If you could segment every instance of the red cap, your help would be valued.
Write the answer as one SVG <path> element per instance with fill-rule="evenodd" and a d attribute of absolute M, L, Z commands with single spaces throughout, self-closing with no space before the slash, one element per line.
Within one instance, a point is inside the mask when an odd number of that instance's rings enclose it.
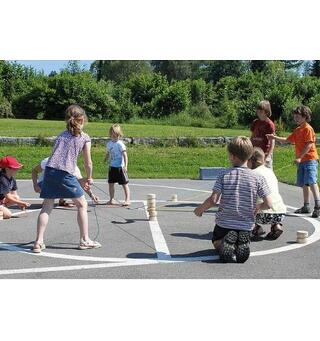
<path fill-rule="evenodd" d="M 0 168 L 7 168 L 16 169 L 20 169 L 23 165 L 18 162 L 15 157 L 10 156 L 6 156 L 0 159 Z"/>

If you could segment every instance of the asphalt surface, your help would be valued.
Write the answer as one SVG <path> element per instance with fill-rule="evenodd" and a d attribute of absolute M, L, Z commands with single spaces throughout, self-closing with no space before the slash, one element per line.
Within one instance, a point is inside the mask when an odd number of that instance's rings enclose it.
<path fill-rule="evenodd" d="M 261 240 L 251 243 L 251 256 L 245 264 L 222 264 L 216 252 L 212 247 L 211 240 L 216 210 L 212 209 L 200 218 L 196 217 L 191 211 L 211 193 L 213 181 L 193 180 L 138 180 L 130 181 L 132 204 L 130 208 L 118 207 L 111 208 L 104 205 L 94 205 L 90 202 L 88 208 L 90 237 L 97 240 L 102 244 L 102 248 L 91 250 L 78 250 L 79 234 L 76 218 L 76 209 L 56 207 L 51 215 L 45 236 L 46 250 L 40 255 L 30 252 L 36 232 L 36 224 L 41 202 L 37 194 L 33 192 L 31 181 L 18 181 L 19 194 L 33 204 L 25 215 L 16 208 L 11 210 L 17 214 L 16 218 L 0 222 L 1 235 L 0 240 L 0 279 L 9 278 L 68 278 L 93 278 L 137 279 L 148 278 L 175 279 L 212 278 L 258 279 L 281 278 L 320 278 L 320 272 L 320 221 L 307 215 L 300 217 L 291 214 L 295 207 L 300 207 L 302 199 L 301 188 L 280 184 L 280 191 L 288 208 L 288 215 L 284 222 L 284 232 L 278 240 L 274 241 Z M 158 219 L 154 222 L 149 222 L 145 206 L 148 193 L 156 193 Z M 104 204 L 107 199 L 107 184 L 102 180 L 97 180 L 93 189 Z M 308 243 L 304 244 L 296 244 L 296 233 L 299 229 L 309 231 Z M 123 192 L 121 187 L 116 187 L 116 195 L 119 200 L 123 200 Z M 171 202 L 171 196 L 176 193 L 179 201 Z M 270 226 L 264 226 L 268 232 Z"/>

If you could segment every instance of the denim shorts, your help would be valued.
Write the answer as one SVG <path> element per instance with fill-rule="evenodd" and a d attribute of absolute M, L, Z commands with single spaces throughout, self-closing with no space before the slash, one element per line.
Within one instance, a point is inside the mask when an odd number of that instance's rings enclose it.
<path fill-rule="evenodd" d="M 302 162 L 298 165 L 297 172 L 297 186 L 302 187 L 306 185 L 310 185 L 315 184 L 317 183 L 318 171 L 318 160 L 311 160 Z"/>

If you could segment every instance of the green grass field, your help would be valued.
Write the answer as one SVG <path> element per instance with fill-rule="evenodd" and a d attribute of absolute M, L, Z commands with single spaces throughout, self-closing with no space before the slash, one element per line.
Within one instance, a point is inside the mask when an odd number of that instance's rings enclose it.
<path fill-rule="evenodd" d="M 124 133 L 126 137 L 189 137 L 228 136 L 237 136 L 241 135 L 248 136 L 249 130 L 245 129 L 241 130 L 233 129 L 225 129 L 203 128 L 165 125 L 151 124 L 121 124 Z M 30 137 L 36 137 L 40 136 L 47 137 L 58 135 L 65 127 L 65 121 L 57 121 L 13 119 L 0 119 L 0 135 L 3 136 Z M 108 131 L 112 123 L 105 123 L 91 122 L 86 125 L 85 130 L 91 137 L 108 137 Z"/>
<path fill-rule="evenodd" d="M 139 145 L 137 146 L 128 146 L 129 166 L 129 176 L 131 179 L 138 178 L 182 178 L 197 179 L 199 176 L 199 167 L 228 167 L 229 163 L 225 147 L 218 146 L 210 147 L 198 147 L 194 148 L 186 147 L 156 147 Z M 24 165 L 23 169 L 18 172 L 17 179 L 30 179 L 32 168 L 51 153 L 51 147 L 41 146 L 32 146 L 22 145 L 18 146 L 6 145 L 0 145 L 0 155 L 13 155 Z M 276 147 L 274 154 L 274 171 L 280 181 L 291 184 L 295 184 L 296 172 L 296 168 L 292 163 L 294 159 L 294 149 L 291 145 L 286 147 Z M 106 178 L 107 174 L 107 165 L 103 162 L 105 150 L 103 146 L 92 146 L 92 157 L 94 165 L 94 178 Z M 83 172 L 83 166 L 81 158 L 79 161 L 79 167 Z"/>
<path fill-rule="evenodd" d="M 203 147 L 184 147 L 170 146 L 166 147 L 156 146 L 128 145 L 129 163 L 129 175 L 130 179 L 139 178 L 184 178 L 197 179 L 199 175 L 199 167 L 228 167 L 229 163 L 225 147 L 221 146 Z M 176 137 L 180 136 L 191 137 L 218 136 L 250 136 L 249 130 L 201 128 L 163 125 L 135 124 L 122 124 L 125 136 L 132 137 Z M 1 136 L 51 136 L 58 135 L 65 127 L 65 122 L 59 121 L 0 119 L 0 128 Z M 14 155 L 25 166 L 17 175 L 17 179 L 30 179 L 32 168 L 44 158 L 51 154 L 52 146 L 10 145 L 2 144 L 0 148 L 0 156 L 7 155 Z M 292 163 L 294 159 L 294 146 L 276 147 L 274 154 L 274 170 L 279 180 L 286 183 L 295 184 L 296 168 Z M 92 156 L 94 164 L 94 178 L 107 178 L 107 165 L 103 162 L 105 150 L 103 145 L 92 146 Z M 111 123 L 104 123 L 90 122 L 86 127 L 85 131 L 92 137 L 106 137 Z M 83 170 L 82 159 L 79 159 L 79 167 Z"/>

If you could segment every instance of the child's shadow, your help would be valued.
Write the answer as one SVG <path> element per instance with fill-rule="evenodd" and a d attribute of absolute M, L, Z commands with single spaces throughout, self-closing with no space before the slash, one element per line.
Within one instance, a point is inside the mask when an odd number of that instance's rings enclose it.
<path fill-rule="evenodd" d="M 211 232 L 203 234 L 189 233 L 173 233 L 170 235 L 177 237 L 182 237 L 194 239 L 207 240 L 212 240 L 213 233 Z"/>

